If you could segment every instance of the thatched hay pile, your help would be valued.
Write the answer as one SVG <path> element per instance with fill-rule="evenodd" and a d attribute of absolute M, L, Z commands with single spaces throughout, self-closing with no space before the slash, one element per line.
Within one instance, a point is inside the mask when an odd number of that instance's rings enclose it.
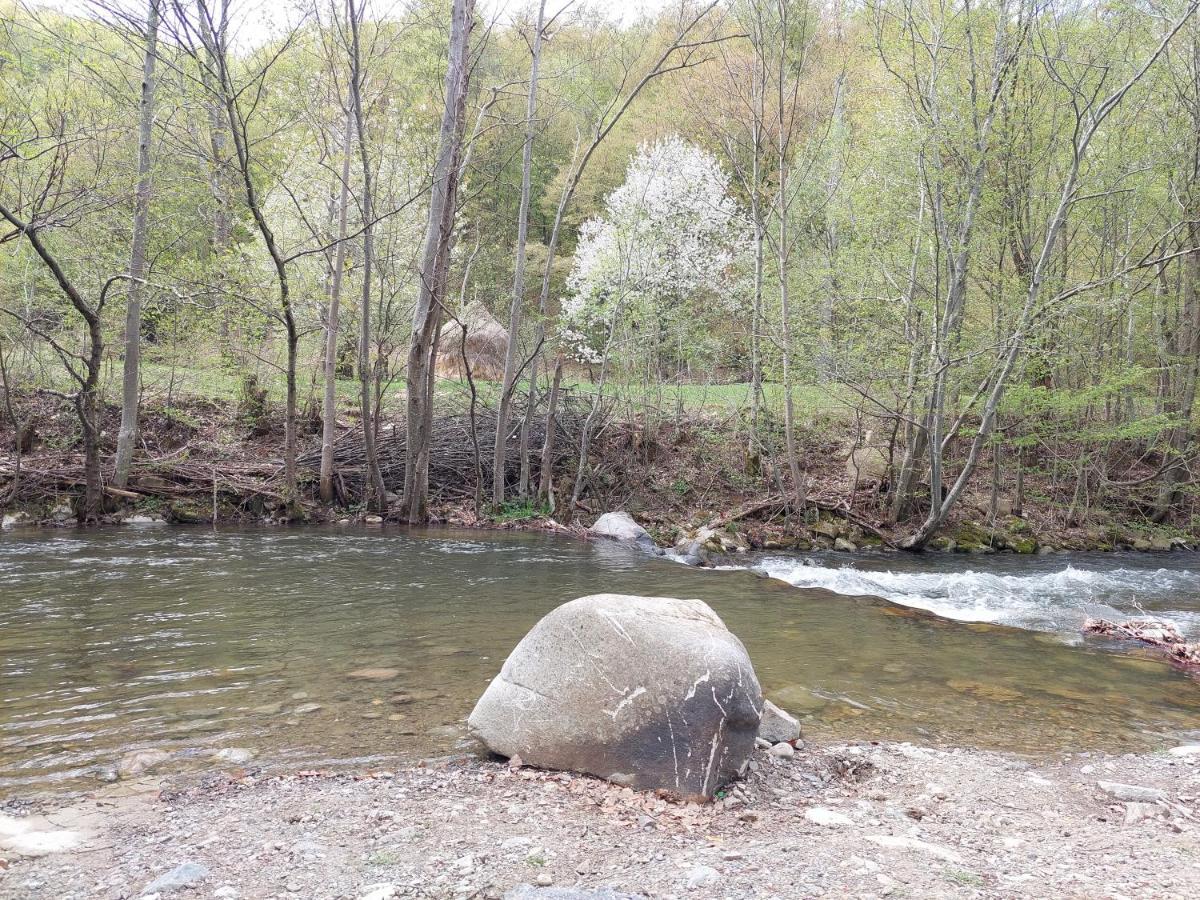
<path fill-rule="evenodd" d="M 444 324 L 440 332 L 435 372 L 439 377 L 458 380 L 466 380 L 467 370 L 464 361 L 464 352 L 471 376 L 474 380 L 498 382 L 503 379 L 505 355 L 509 333 L 482 303 L 474 302 L 458 317 L 458 321 L 451 319 Z M 465 345 L 462 327 L 466 326 Z"/>

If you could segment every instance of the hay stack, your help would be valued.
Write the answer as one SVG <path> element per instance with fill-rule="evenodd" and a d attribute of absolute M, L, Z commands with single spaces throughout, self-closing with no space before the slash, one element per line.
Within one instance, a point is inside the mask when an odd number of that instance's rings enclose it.
<path fill-rule="evenodd" d="M 480 303 L 473 303 L 458 317 L 467 328 L 466 345 L 466 357 L 472 378 L 483 381 L 502 381 L 508 332 L 494 316 Z M 435 370 L 438 377 L 465 381 L 466 373 L 463 363 L 462 344 L 462 327 L 457 321 L 449 320 L 443 326 L 439 336 L 438 355 Z"/>

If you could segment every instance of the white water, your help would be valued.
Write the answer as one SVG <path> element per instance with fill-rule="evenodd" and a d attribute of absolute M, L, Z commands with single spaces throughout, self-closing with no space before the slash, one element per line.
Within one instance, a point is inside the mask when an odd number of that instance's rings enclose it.
<path fill-rule="evenodd" d="M 1020 574 L 967 570 L 951 571 L 919 571 L 871 570 L 852 563 L 827 565 L 785 557 L 767 557 L 753 569 L 801 588 L 820 588 L 844 595 L 871 595 L 961 621 L 995 623 L 1075 637 L 1086 617 L 1124 618 L 1138 614 L 1140 606 L 1153 616 L 1170 620 L 1188 634 L 1200 634 L 1200 570 L 1158 568 L 1091 568 L 1065 564 L 1061 569 Z"/>

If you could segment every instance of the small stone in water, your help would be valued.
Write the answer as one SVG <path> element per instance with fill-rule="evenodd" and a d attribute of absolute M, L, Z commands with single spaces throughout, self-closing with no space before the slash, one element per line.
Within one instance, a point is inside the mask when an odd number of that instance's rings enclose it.
<path fill-rule="evenodd" d="M 228 762 L 238 765 L 244 764 L 251 761 L 255 756 L 255 751 L 247 748 L 232 747 L 222 749 L 213 753 L 213 758 L 220 761 Z"/>
<path fill-rule="evenodd" d="M 124 755 L 118 764 L 117 771 L 120 777 L 135 777 L 170 759 L 170 754 L 162 750 L 153 749 L 133 751 Z"/>
<path fill-rule="evenodd" d="M 400 673 L 399 669 L 382 667 L 364 667 L 348 673 L 347 677 L 355 679 L 379 681 L 395 679 Z"/>
<path fill-rule="evenodd" d="M 319 710 L 323 707 L 317 703 L 305 703 L 294 708 L 294 713 L 299 714 L 304 714 L 314 712 Z"/>

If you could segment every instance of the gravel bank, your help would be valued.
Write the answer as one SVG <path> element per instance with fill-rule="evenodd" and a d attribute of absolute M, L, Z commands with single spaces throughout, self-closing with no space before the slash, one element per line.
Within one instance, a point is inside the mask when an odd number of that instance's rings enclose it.
<path fill-rule="evenodd" d="M 69 900 L 139 897 L 148 892 L 166 898 L 341 898 L 542 896 L 547 900 L 618 895 L 563 890 L 607 888 L 637 896 L 693 898 L 894 897 L 1196 897 L 1200 878 L 1200 750 L 1144 756 L 1071 755 L 1032 760 L 1006 754 L 924 748 L 903 744 L 812 747 L 784 760 L 759 751 L 748 778 L 711 806 L 680 804 L 580 776 L 541 772 L 463 757 L 402 771 L 362 774 L 303 773 L 259 779 L 251 767 L 200 776 L 134 779 L 59 804 L 8 802 L 0 812 L 0 897 Z M 23 841 L 26 852 L 54 851 L 31 858 L 12 849 Z"/>

